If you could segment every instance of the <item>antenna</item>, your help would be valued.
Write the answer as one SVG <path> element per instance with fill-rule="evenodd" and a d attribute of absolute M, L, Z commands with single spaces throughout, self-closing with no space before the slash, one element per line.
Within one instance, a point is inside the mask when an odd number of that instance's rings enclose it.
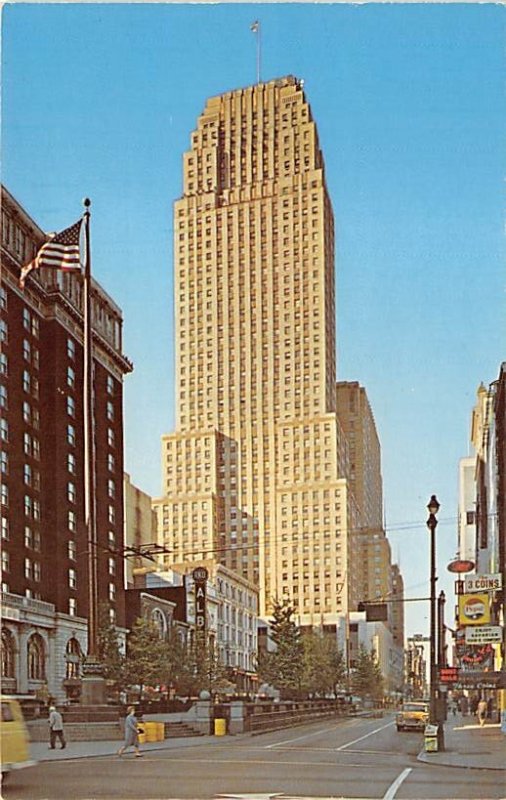
<path fill-rule="evenodd" d="M 259 20 L 256 20 L 251 24 L 250 29 L 256 36 L 257 75 L 257 83 L 260 83 L 261 65 L 261 28 Z"/>

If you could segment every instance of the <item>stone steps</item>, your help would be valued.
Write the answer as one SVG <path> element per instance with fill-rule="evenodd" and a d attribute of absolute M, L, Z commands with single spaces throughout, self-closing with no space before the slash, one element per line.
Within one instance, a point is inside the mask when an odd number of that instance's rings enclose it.
<path fill-rule="evenodd" d="M 196 730 L 186 723 L 182 722 L 165 722 L 165 738 L 183 738 L 201 736 L 204 734 Z"/>

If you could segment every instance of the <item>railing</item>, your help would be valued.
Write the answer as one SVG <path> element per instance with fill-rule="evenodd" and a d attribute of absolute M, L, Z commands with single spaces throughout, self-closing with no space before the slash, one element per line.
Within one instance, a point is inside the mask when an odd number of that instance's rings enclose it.
<path fill-rule="evenodd" d="M 347 713 L 343 707 L 331 701 L 295 701 L 291 702 L 248 704 L 247 709 L 247 716 L 245 722 L 245 729 L 253 732 L 279 729 L 306 723 L 314 720 L 342 716 Z"/>
<path fill-rule="evenodd" d="M 25 597 L 7 592 L 1 592 L 1 600 L 3 607 L 19 608 L 26 611 L 43 613 L 48 614 L 53 614 L 55 611 L 55 605 L 47 602 Z"/>

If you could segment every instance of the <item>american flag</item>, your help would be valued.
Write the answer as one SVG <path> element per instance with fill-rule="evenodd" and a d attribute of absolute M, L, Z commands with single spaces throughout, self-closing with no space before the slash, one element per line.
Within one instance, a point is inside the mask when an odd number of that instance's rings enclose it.
<path fill-rule="evenodd" d="M 20 288 L 24 288 L 26 277 L 35 269 L 46 267 L 64 270 L 72 270 L 81 269 L 80 254 L 80 232 L 83 219 L 79 219 L 75 224 L 56 234 L 47 242 L 42 245 L 35 257 L 31 262 L 22 268 L 19 281 Z"/>

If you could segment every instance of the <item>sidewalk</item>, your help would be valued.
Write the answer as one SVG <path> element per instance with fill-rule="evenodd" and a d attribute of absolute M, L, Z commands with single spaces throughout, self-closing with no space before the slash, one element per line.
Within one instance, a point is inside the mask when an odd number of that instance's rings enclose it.
<path fill-rule="evenodd" d="M 123 743 L 120 739 L 113 741 L 84 741 L 68 742 L 65 749 L 60 749 L 60 744 L 55 750 L 50 749 L 47 742 L 34 742 L 30 743 L 31 759 L 40 762 L 44 761 L 67 760 L 94 757 L 116 755 L 119 748 Z M 154 750 L 167 750 L 206 745 L 213 743 L 222 743 L 223 737 L 207 736 L 169 738 L 159 742 L 147 743 L 140 745 L 141 752 L 146 754 Z M 124 759 L 135 758 L 132 748 L 121 757 Z"/>
<path fill-rule="evenodd" d="M 481 729 L 475 717 L 458 715 L 454 717 L 448 718 L 444 726 L 445 751 L 435 753 L 427 753 L 423 751 L 418 755 L 418 760 L 430 764 L 481 769 L 506 770 L 506 736 L 502 733 L 498 723 L 487 723 Z"/>

